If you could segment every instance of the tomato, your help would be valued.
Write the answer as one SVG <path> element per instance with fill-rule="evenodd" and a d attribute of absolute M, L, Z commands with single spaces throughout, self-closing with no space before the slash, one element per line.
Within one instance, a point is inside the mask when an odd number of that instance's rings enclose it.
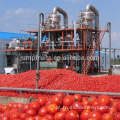
<path fill-rule="evenodd" d="M 120 112 L 114 112 L 113 115 L 113 119 L 116 120 L 120 120 Z"/>
<path fill-rule="evenodd" d="M 7 104 L 12 110 L 13 107 L 13 103 L 9 103 Z"/>
<path fill-rule="evenodd" d="M 38 104 L 39 102 L 40 106 L 44 106 L 46 104 L 47 100 L 43 97 L 39 97 L 38 100 Z"/>
<path fill-rule="evenodd" d="M 24 120 L 35 120 L 35 118 L 33 117 L 28 117 Z"/>
<path fill-rule="evenodd" d="M 72 110 L 71 110 L 67 112 L 65 116 L 65 120 L 79 120 L 79 115 L 76 111 Z"/>
<path fill-rule="evenodd" d="M 57 112 L 54 116 L 54 120 L 64 120 L 65 118 L 65 112 Z"/>
<path fill-rule="evenodd" d="M 44 106 L 43 107 L 39 109 L 38 115 L 42 116 L 42 117 L 47 114 L 47 108 L 48 107 Z"/>
<path fill-rule="evenodd" d="M 2 111 L 4 112 L 10 110 L 11 109 L 10 106 L 6 105 L 4 106 L 3 107 Z"/>
<path fill-rule="evenodd" d="M 34 120 L 41 120 L 41 116 L 37 115 L 33 117 L 36 119 Z"/>
<path fill-rule="evenodd" d="M 112 114 L 115 112 L 116 112 L 116 106 L 111 106 L 109 109 L 109 113 Z"/>
<path fill-rule="evenodd" d="M 80 120 L 88 120 L 89 112 L 90 114 L 91 110 L 83 110 L 81 114 L 80 115 Z"/>
<path fill-rule="evenodd" d="M 66 114 L 69 110 L 70 109 L 66 106 L 63 106 L 60 110 L 60 112 L 65 112 Z"/>
<path fill-rule="evenodd" d="M 72 109 L 79 113 L 81 113 L 83 111 L 84 107 L 82 103 L 80 102 L 74 102 L 71 107 L 72 107 Z"/>
<path fill-rule="evenodd" d="M 35 110 L 30 108 L 31 109 L 29 109 L 26 111 L 27 115 L 32 117 L 36 115 L 37 113 Z"/>
<path fill-rule="evenodd" d="M 23 112 L 25 113 L 30 107 L 30 104 L 25 104 L 24 106 L 23 104 L 22 111 Z"/>
<path fill-rule="evenodd" d="M 101 114 L 97 111 L 93 111 L 89 113 L 88 119 L 93 118 L 98 119 L 96 120 L 101 120 Z"/>
<path fill-rule="evenodd" d="M 53 103 L 47 106 L 47 110 L 49 114 L 54 114 L 58 112 L 59 111 L 59 107 L 55 104 Z"/>
<path fill-rule="evenodd" d="M 19 119 L 20 117 L 20 113 L 18 112 L 14 112 L 10 114 L 10 120 Z"/>
<path fill-rule="evenodd" d="M 88 101 L 88 97 L 83 97 L 82 100 L 83 100 L 82 103 L 84 106 L 89 105 Z"/>
<path fill-rule="evenodd" d="M 46 106 L 51 104 L 52 103 L 50 99 L 49 101 L 47 101 L 45 105 L 46 105 Z"/>
<path fill-rule="evenodd" d="M 23 103 L 19 103 L 18 102 L 17 107 L 21 109 L 24 105 Z"/>
<path fill-rule="evenodd" d="M 41 117 L 41 119 L 39 120 L 49 120 L 49 119 L 45 117 Z"/>
<path fill-rule="evenodd" d="M 94 100 L 91 104 L 91 109 L 95 110 L 96 108 L 97 110 L 98 104 L 98 100 Z"/>
<path fill-rule="evenodd" d="M 91 105 L 93 104 L 96 99 L 97 101 L 97 98 L 93 96 L 94 97 L 89 97 L 88 100 L 88 104 Z"/>
<path fill-rule="evenodd" d="M 116 106 L 117 111 L 120 112 L 120 101 Z"/>
<path fill-rule="evenodd" d="M 20 119 L 22 120 L 26 120 L 24 119 L 28 117 L 27 113 L 20 113 Z"/>
<path fill-rule="evenodd" d="M 17 108 L 12 108 L 10 111 L 10 113 L 19 112 L 21 111 Z"/>
<path fill-rule="evenodd" d="M 65 96 L 65 94 L 63 93 L 57 93 L 56 96 L 58 96 L 62 98 L 62 100 Z"/>
<path fill-rule="evenodd" d="M 40 104 L 37 102 L 33 102 L 30 104 L 30 108 L 36 110 L 34 111 L 39 111 L 40 107 Z"/>
<path fill-rule="evenodd" d="M 106 95 L 100 95 L 98 99 L 98 101 L 99 105 L 103 105 L 110 106 L 111 102 L 111 99 Z"/>
<path fill-rule="evenodd" d="M 105 113 L 101 116 L 101 120 L 113 120 L 113 116 L 109 113 Z"/>
<path fill-rule="evenodd" d="M 75 101 L 82 102 L 82 96 L 80 94 L 76 94 L 72 97 L 74 97 Z"/>
<path fill-rule="evenodd" d="M 7 116 L 5 116 L 0 119 L 1 120 L 9 120 L 11 119 Z"/>
<path fill-rule="evenodd" d="M 53 103 L 57 104 L 59 106 L 63 105 L 62 104 L 62 98 L 59 96 L 54 96 L 51 101 Z"/>
<path fill-rule="evenodd" d="M 97 108 L 97 109 L 101 114 L 108 113 L 109 109 L 109 107 L 107 106 L 99 105 Z"/>
<path fill-rule="evenodd" d="M 45 117 L 50 120 L 54 120 L 54 118 L 52 114 L 47 114 L 43 117 Z"/>
<path fill-rule="evenodd" d="M 63 100 L 63 106 L 65 106 L 69 107 L 74 103 L 74 99 L 70 96 L 66 96 Z"/>
<path fill-rule="evenodd" d="M 13 108 L 17 108 L 18 107 L 18 103 L 13 103 Z"/>

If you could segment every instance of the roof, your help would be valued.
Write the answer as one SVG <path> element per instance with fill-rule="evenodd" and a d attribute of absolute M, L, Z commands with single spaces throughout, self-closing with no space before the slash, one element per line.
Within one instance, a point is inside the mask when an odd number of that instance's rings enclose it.
<path fill-rule="evenodd" d="M 16 33 L 4 32 L 0 32 L 0 39 L 11 39 L 15 38 L 19 37 L 17 38 L 24 37 L 29 37 L 31 35 L 27 34 L 24 34 Z"/>

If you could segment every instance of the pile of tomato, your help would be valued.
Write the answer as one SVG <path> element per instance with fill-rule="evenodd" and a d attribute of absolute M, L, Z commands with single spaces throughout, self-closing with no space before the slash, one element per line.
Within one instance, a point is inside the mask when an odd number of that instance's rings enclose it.
<path fill-rule="evenodd" d="M 114 75 L 98 77 L 92 77 L 85 75 L 78 74 L 70 70 L 60 69 L 54 69 L 52 70 L 40 70 L 40 76 L 39 83 L 38 85 L 39 89 L 49 89 L 64 90 L 68 90 L 83 91 L 87 91 L 104 92 L 120 92 L 120 75 Z M 22 88 L 31 88 L 35 89 L 36 87 L 36 78 L 35 80 L 36 74 L 36 70 L 32 70 L 30 71 L 29 71 L 13 75 L 8 75 L 0 74 L 0 87 L 5 87 Z M 23 92 L 22 95 L 22 97 L 28 97 L 32 96 L 35 98 L 41 97 L 42 96 L 48 98 L 50 97 L 51 99 L 51 94 L 38 94 L 31 92 Z M 0 96 L 12 96 L 19 97 L 19 92 L 13 91 L 7 91 L 4 90 L 0 91 Z"/>
<path fill-rule="evenodd" d="M 98 97 L 93 96 L 87 97 L 82 96 L 79 94 L 70 95 L 66 95 L 63 93 L 58 93 L 52 97 L 52 98 L 48 100 L 47 101 L 45 97 L 40 97 L 36 100 L 26 104 L 20 103 L 9 103 L 6 105 L 4 105 L 0 104 L 0 120 L 120 120 L 120 100 L 111 98 L 109 96 L 105 95 L 101 95 Z"/>

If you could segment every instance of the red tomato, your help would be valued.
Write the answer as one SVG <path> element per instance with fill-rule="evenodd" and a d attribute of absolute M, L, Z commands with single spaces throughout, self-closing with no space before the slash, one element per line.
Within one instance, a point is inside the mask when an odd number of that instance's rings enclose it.
<path fill-rule="evenodd" d="M 40 106 L 44 106 L 46 104 L 47 100 L 43 97 L 39 97 L 38 100 L 38 104 L 39 102 Z"/>
<path fill-rule="evenodd" d="M 39 120 L 49 120 L 49 119 L 45 117 L 41 117 L 41 119 Z"/>
<path fill-rule="evenodd" d="M 13 108 L 17 108 L 18 107 L 18 103 L 13 103 Z"/>
<path fill-rule="evenodd" d="M 43 117 L 45 117 L 50 120 L 54 120 L 54 118 L 52 114 L 47 114 Z"/>
<path fill-rule="evenodd" d="M 107 106 L 99 105 L 97 108 L 97 109 L 101 114 L 108 113 L 109 109 L 109 107 Z"/>
<path fill-rule="evenodd" d="M 81 114 L 80 115 L 80 120 L 88 120 L 89 112 L 90 114 L 91 110 L 83 110 Z"/>
<path fill-rule="evenodd" d="M 82 103 L 84 106 L 89 105 L 88 102 L 88 97 L 83 97 L 82 100 L 83 100 Z"/>
<path fill-rule="evenodd" d="M 98 105 L 98 100 L 94 100 L 91 104 L 91 106 L 94 108 L 92 109 L 96 109 L 96 108 Z"/>
<path fill-rule="evenodd" d="M 97 101 L 97 98 L 93 96 L 94 97 L 89 97 L 88 100 L 88 104 L 91 105 L 93 104 L 96 99 Z"/>
<path fill-rule="evenodd" d="M 18 112 L 14 112 L 10 114 L 10 120 L 19 119 L 20 117 L 20 113 Z"/>
<path fill-rule="evenodd" d="M 93 118 L 98 119 L 96 120 L 101 120 L 101 114 L 97 111 L 93 111 L 89 113 L 88 119 Z"/>
<path fill-rule="evenodd" d="M 36 119 L 34 120 L 41 120 L 41 116 L 37 115 L 33 117 Z"/>
<path fill-rule="evenodd" d="M 114 112 L 113 115 L 113 119 L 116 120 L 120 120 L 120 112 Z"/>
<path fill-rule="evenodd" d="M 120 102 L 119 102 L 116 107 L 117 111 L 120 112 Z"/>
<path fill-rule="evenodd" d="M 47 106 L 51 104 L 52 103 L 50 99 L 49 101 L 47 101 L 45 105 Z"/>
<path fill-rule="evenodd" d="M 47 108 L 48 107 L 44 106 L 43 107 L 39 109 L 38 115 L 42 116 L 42 117 L 47 114 Z"/>
<path fill-rule="evenodd" d="M 82 102 L 82 96 L 80 94 L 76 94 L 72 97 L 74 97 L 75 101 Z"/>
<path fill-rule="evenodd" d="M 35 120 L 35 118 L 33 117 L 28 117 L 24 120 Z"/>
<path fill-rule="evenodd" d="M 109 113 L 112 114 L 115 112 L 116 112 L 116 106 L 111 106 L 109 109 Z"/>
<path fill-rule="evenodd" d="M 12 110 L 13 107 L 13 103 L 9 103 L 7 104 Z"/>
<path fill-rule="evenodd" d="M 1 120 L 9 120 L 11 119 L 7 116 L 5 116 L 0 119 Z"/>
<path fill-rule="evenodd" d="M 25 104 L 22 109 L 23 114 L 24 113 L 30 108 L 30 104 Z"/>
<path fill-rule="evenodd" d="M 57 93 L 56 96 L 58 96 L 62 98 L 62 100 L 65 96 L 65 94 L 63 93 Z"/>
<path fill-rule="evenodd" d="M 66 114 L 69 110 L 70 109 L 66 106 L 63 106 L 60 110 L 60 112 L 65 112 Z"/>
<path fill-rule="evenodd" d="M 10 111 L 10 113 L 19 112 L 21 111 L 17 108 L 12 108 Z"/>
<path fill-rule="evenodd" d="M 37 102 L 33 102 L 30 104 L 30 108 L 36 110 L 34 111 L 39 111 L 40 107 L 40 104 Z"/>
<path fill-rule="evenodd" d="M 106 95 L 100 95 L 98 99 L 98 101 L 99 105 L 103 105 L 110 106 L 111 102 L 111 99 Z"/>
<path fill-rule="evenodd" d="M 4 106 L 3 107 L 3 111 L 2 109 L 3 112 L 7 111 L 11 109 L 10 106 L 6 105 Z"/>
<path fill-rule="evenodd" d="M 82 103 L 80 102 L 74 102 L 71 107 L 72 107 L 72 109 L 79 113 L 81 113 L 83 111 L 84 107 Z"/>
<path fill-rule="evenodd" d="M 26 111 L 27 115 L 32 117 L 36 115 L 37 113 L 35 110 L 30 108 L 31 109 L 29 109 Z"/>
<path fill-rule="evenodd" d="M 59 106 L 63 105 L 62 104 L 62 98 L 59 96 L 54 96 L 51 101 L 53 103 L 57 104 Z"/>
<path fill-rule="evenodd" d="M 25 120 L 28 116 L 27 113 L 20 113 L 20 118 L 21 120 Z"/>
<path fill-rule="evenodd" d="M 65 112 L 57 112 L 54 116 L 54 120 L 64 120 L 65 118 Z"/>
<path fill-rule="evenodd" d="M 21 108 L 25 105 L 22 103 L 18 103 L 17 106 L 19 108 Z"/>
<path fill-rule="evenodd" d="M 101 116 L 101 120 L 113 120 L 113 116 L 109 113 L 105 113 Z"/>
<path fill-rule="evenodd" d="M 49 114 L 54 114 L 58 112 L 59 111 L 59 107 L 55 104 L 53 103 L 47 106 L 47 110 Z"/>
<path fill-rule="evenodd" d="M 67 112 L 65 116 L 65 120 L 79 120 L 79 115 L 76 111 L 72 110 L 71 110 Z"/>
<path fill-rule="evenodd" d="M 70 96 L 66 96 L 63 100 L 63 106 L 65 106 L 69 107 L 74 103 L 74 99 Z"/>

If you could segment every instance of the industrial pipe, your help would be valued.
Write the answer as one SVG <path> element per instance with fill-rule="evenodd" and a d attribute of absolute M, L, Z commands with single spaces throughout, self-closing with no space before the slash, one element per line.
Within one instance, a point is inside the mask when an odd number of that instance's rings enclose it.
<path fill-rule="evenodd" d="M 61 13 L 62 15 L 63 13 L 64 19 L 64 27 L 67 28 L 68 28 L 68 16 L 66 12 L 62 9 L 58 7 L 54 7 L 53 10 L 53 14 L 57 14 L 57 11 Z"/>
<path fill-rule="evenodd" d="M 113 96 L 120 96 L 120 93 L 105 92 L 100 92 L 86 91 L 78 91 L 64 90 L 58 90 L 44 89 L 36 89 L 22 88 L 12 88 L 4 87 L 0 87 L 0 90 L 10 90 L 17 91 L 21 91 L 22 94 L 22 91 L 29 91 L 33 92 L 31 91 L 36 92 L 45 92 L 58 93 L 58 92 L 72 94 L 80 94 L 93 95 L 102 95 L 103 94 Z"/>
<path fill-rule="evenodd" d="M 90 4 L 89 3 L 86 7 L 86 11 L 90 11 L 90 10 L 94 12 L 95 14 L 95 29 L 99 29 L 99 13 L 97 9 L 93 6 Z"/>
<path fill-rule="evenodd" d="M 38 89 L 38 85 L 39 75 L 40 74 L 39 69 L 40 66 L 39 59 L 40 48 L 42 39 L 42 25 L 44 22 L 44 14 L 42 13 L 39 14 L 39 19 L 38 32 L 38 42 L 37 55 L 37 65 L 36 78 L 36 89 Z M 42 24 L 41 21 L 41 15 L 42 17 Z"/>

